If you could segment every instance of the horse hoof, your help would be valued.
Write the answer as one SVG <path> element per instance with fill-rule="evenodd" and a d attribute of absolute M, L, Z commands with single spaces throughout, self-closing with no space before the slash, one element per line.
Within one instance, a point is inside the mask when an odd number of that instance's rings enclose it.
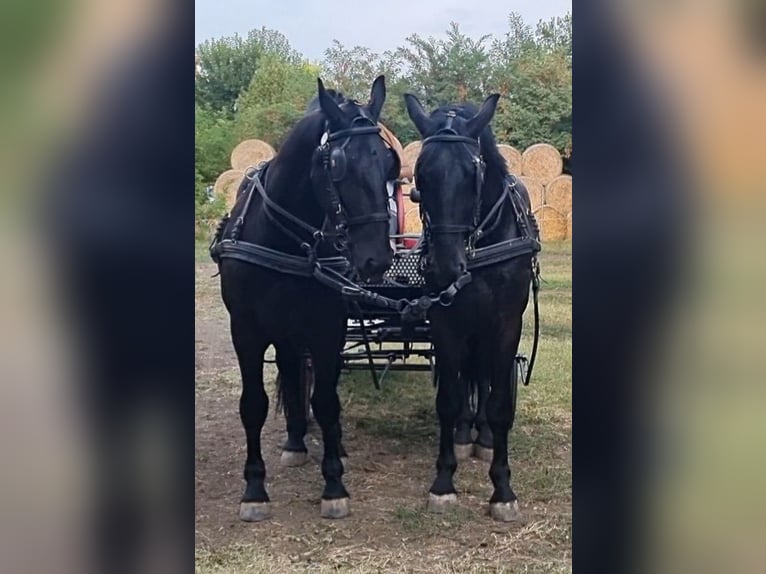
<path fill-rule="evenodd" d="M 470 443 L 466 444 L 454 444 L 454 450 L 455 456 L 458 461 L 464 461 L 469 459 L 472 454 L 474 446 L 473 444 Z"/>
<path fill-rule="evenodd" d="M 473 456 L 478 459 L 485 462 L 492 462 L 493 456 L 493 449 L 484 447 L 478 444 L 479 443 L 474 443 L 473 448 Z"/>
<path fill-rule="evenodd" d="M 347 517 L 350 513 L 349 497 L 329 500 L 322 499 L 321 502 L 320 516 L 323 518 L 338 519 Z"/>
<path fill-rule="evenodd" d="M 284 450 L 281 455 L 280 462 L 283 467 L 297 467 L 301 466 L 306 463 L 308 459 L 307 452 L 299 451 L 288 451 Z"/>
<path fill-rule="evenodd" d="M 239 516 L 240 520 L 247 522 L 257 522 L 265 520 L 271 517 L 271 506 L 269 502 L 240 502 Z"/>
<path fill-rule="evenodd" d="M 457 501 L 457 495 L 454 493 L 443 495 L 436 495 L 430 492 L 427 505 L 427 510 L 432 513 L 443 514 L 456 505 Z"/>
<path fill-rule="evenodd" d="M 512 502 L 502 503 L 490 503 L 490 516 L 495 520 L 501 522 L 513 522 L 521 520 L 523 516 L 519 509 L 517 500 Z"/>

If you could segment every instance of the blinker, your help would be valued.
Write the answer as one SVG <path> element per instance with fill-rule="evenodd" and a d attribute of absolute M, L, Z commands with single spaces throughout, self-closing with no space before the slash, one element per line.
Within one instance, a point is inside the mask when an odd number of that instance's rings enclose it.
<path fill-rule="evenodd" d="M 331 150 L 330 157 L 330 174 L 333 181 L 336 182 L 340 181 L 345 177 L 347 169 L 347 163 L 345 151 L 340 147 L 336 147 Z"/>

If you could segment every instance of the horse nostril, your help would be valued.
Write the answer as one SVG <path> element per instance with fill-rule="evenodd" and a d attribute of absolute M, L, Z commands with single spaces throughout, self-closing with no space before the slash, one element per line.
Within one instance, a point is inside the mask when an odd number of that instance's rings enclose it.
<path fill-rule="evenodd" d="M 467 268 L 465 263 L 464 262 L 460 262 L 458 266 L 458 269 L 460 274 L 464 274 L 465 273 Z"/>

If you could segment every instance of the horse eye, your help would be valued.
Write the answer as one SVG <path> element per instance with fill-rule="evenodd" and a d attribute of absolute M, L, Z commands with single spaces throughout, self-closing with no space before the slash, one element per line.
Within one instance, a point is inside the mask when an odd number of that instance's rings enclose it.
<path fill-rule="evenodd" d="M 370 149 L 371 155 L 377 155 L 377 151 L 375 149 L 371 149 L 371 151 Z"/>

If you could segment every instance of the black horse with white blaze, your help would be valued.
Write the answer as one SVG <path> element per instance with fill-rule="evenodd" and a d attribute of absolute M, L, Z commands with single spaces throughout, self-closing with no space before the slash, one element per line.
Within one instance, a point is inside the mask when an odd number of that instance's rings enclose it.
<path fill-rule="evenodd" d="M 415 178 L 420 197 L 425 237 L 424 272 L 429 290 L 453 293 L 444 304 L 434 304 L 429 311 L 432 338 L 435 346 L 438 387 L 436 404 L 440 425 L 440 441 L 436 478 L 431 487 L 428 506 L 431 511 L 442 512 L 457 500 L 453 477 L 457 467 L 454 432 L 465 402 L 469 380 L 488 382 L 489 394 L 486 404 L 486 417 L 491 435 L 493 453 L 489 474 L 494 486 L 489 511 L 495 520 L 510 521 L 520 518 L 516 493 L 511 489 L 508 456 L 508 434 L 513 424 L 516 405 L 516 357 L 522 330 L 522 316 L 529 300 L 530 284 L 537 280 L 536 254 L 540 248 L 537 226 L 531 214 L 528 193 L 522 184 L 511 174 L 498 150 L 489 125 L 500 95 L 489 96 L 480 109 L 471 104 L 443 106 L 428 114 L 414 95 L 406 94 L 405 99 L 409 116 L 424 139 L 415 168 Z"/>
<path fill-rule="evenodd" d="M 342 481 L 340 405 L 336 389 L 340 370 L 340 354 L 345 338 L 347 308 L 339 292 L 317 281 L 315 274 L 323 266 L 347 274 L 355 269 L 362 280 L 379 278 L 391 266 L 392 254 L 389 242 L 386 178 L 395 166 L 376 125 L 387 93 L 382 75 L 372 84 L 370 100 L 365 106 L 330 94 L 318 80 L 318 103 L 294 127 L 274 159 L 265 168 L 248 172 L 248 188 L 241 193 L 231 214 L 218 233 L 210 251 L 220 268 L 222 297 L 230 315 L 231 335 L 238 359 L 243 385 L 239 409 L 248 444 L 244 475 L 246 486 L 240 505 L 241 520 L 258 521 L 270 517 L 271 509 L 264 483 L 266 471 L 261 449 L 261 432 L 270 406 L 263 379 L 264 354 L 268 346 L 274 344 L 288 424 L 287 453 L 305 454 L 306 423 L 300 398 L 301 358 L 304 351 L 310 352 L 314 373 L 314 388 L 311 400 L 314 416 L 322 431 L 324 454 L 321 467 L 325 483 L 321 504 L 322 517 L 341 518 L 349 513 L 348 494 Z"/>

